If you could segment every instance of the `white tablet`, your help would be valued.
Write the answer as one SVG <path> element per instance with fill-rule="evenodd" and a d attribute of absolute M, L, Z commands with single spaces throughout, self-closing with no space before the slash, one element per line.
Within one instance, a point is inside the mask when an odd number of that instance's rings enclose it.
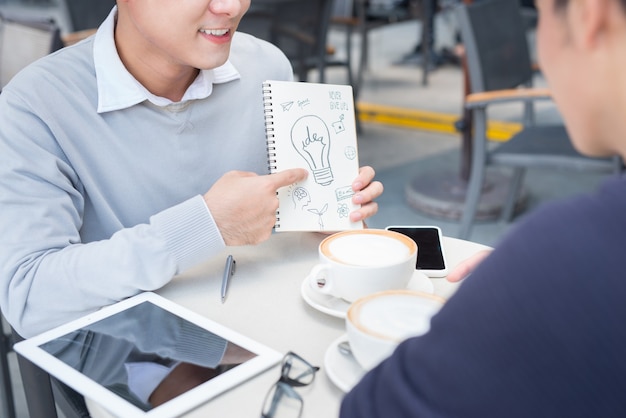
<path fill-rule="evenodd" d="M 282 354 L 215 322 L 190 311 L 154 293 L 146 292 L 104 308 L 94 313 L 18 343 L 13 347 L 17 352 L 86 397 L 98 403 L 115 416 L 126 417 L 176 417 L 188 411 L 278 363 L 282 359 Z"/>

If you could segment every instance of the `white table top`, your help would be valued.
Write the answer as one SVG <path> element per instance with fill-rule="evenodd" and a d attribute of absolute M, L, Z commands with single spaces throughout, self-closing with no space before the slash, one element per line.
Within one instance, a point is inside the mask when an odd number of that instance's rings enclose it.
<path fill-rule="evenodd" d="M 322 367 L 311 386 L 296 389 L 304 399 L 303 417 L 337 417 L 343 394 L 328 377 L 324 368 L 324 355 L 330 344 L 345 332 L 344 320 L 321 312 L 308 305 L 301 296 L 300 287 L 307 274 L 318 261 L 317 248 L 324 235 L 313 233 L 279 233 L 273 235 L 269 241 L 257 246 L 229 248 L 220 256 L 176 278 L 157 293 L 171 300 L 281 352 L 294 351 L 313 364 Z M 266 392 L 279 378 L 279 367 L 277 366 L 247 382 L 221 395 L 189 413 L 184 417 L 259 417 Z M 476 252 L 487 247 L 467 241 L 444 237 L 443 243 L 450 269 Z M 231 281 L 225 304 L 220 303 L 220 291 L 225 259 L 228 254 L 232 254 L 236 261 L 236 272 Z M 447 298 L 453 294 L 458 285 L 441 278 L 432 280 L 436 294 Z"/>

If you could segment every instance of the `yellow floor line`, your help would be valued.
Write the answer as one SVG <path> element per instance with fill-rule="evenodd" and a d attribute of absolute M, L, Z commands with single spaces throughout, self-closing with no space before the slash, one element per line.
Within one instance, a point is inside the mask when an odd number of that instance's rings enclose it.
<path fill-rule="evenodd" d="M 383 105 L 359 102 L 358 105 L 358 113 L 360 121 L 379 123 L 393 126 L 458 135 L 459 134 L 455 128 L 454 123 L 460 118 L 460 114 L 456 115 L 421 110 L 401 108 Z M 522 125 L 519 123 L 496 121 L 490 121 L 488 124 L 488 130 L 487 135 L 489 139 L 497 141 L 506 141 L 515 133 L 522 129 Z"/>

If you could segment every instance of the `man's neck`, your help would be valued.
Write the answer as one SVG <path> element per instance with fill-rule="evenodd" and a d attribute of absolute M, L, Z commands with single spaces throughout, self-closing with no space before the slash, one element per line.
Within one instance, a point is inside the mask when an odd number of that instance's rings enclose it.
<path fill-rule="evenodd" d="M 167 61 L 151 52 L 132 40 L 142 38 L 140 37 L 129 36 L 124 32 L 129 29 L 124 23 L 117 21 L 115 29 L 115 43 L 118 54 L 122 62 L 130 74 L 150 92 L 157 96 L 166 98 L 174 102 L 179 102 L 189 87 L 199 74 L 199 69 L 177 65 Z"/>

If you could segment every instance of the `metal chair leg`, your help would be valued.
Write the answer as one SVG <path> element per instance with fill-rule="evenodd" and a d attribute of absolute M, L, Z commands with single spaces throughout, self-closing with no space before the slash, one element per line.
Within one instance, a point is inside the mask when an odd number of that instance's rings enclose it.
<path fill-rule="evenodd" d="M 30 416 L 32 418 L 58 418 L 49 374 L 28 360 L 17 354 L 18 362 Z M 24 339 L 13 330 L 13 335 L 16 342 Z"/>
<path fill-rule="evenodd" d="M 462 239 L 468 239 L 470 235 L 473 222 L 477 211 L 485 176 L 486 166 L 486 139 L 482 133 L 487 132 L 485 131 L 486 123 L 486 115 L 484 109 L 475 109 L 473 112 L 474 131 L 473 150 L 471 170 L 464 209 L 461 215 L 458 237 Z"/>
<path fill-rule="evenodd" d="M 2 402 L 2 417 L 13 418 L 16 418 L 15 410 L 15 406 L 13 393 L 11 376 L 9 367 L 8 356 L 12 349 L 12 340 L 11 335 L 4 332 L 4 327 L 0 328 L 2 332 L 0 336 L 0 376 L 1 380 L 0 385 L 1 390 L 0 393 L 0 402 Z"/>
<path fill-rule="evenodd" d="M 513 217 L 516 204 L 518 197 L 520 194 L 522 184 L 525 172 L 525 168 L 515 168 L 510 182 L 509 191 L 504 207 L 502 209 L 500 218 L 501 222 L 510 222 Z"/>

